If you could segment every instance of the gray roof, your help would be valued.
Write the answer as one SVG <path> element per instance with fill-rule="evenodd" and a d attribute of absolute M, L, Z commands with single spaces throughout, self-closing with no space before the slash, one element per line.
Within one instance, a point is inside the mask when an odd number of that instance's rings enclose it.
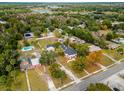
<path fill-rule="evenodd" d="M 65 54 L 72 55 L 73 55 L 77 54 L 75 50 L 71 48 L 66 46 L 63 44 L 61 46 L 63 49 Z"/>
<path fill-rule="evenodd" d="M 55 46 L 53 45 L 47 45 L 46 48 L 53 47 Z"/>

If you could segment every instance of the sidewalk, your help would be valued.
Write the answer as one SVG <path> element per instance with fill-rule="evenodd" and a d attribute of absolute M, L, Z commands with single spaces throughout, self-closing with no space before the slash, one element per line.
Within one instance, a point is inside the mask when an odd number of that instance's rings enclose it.
<path fill-rule="evenodd" d="M 65 71 L 65 73 L 69 76 L 71 80 L 73 80 L 77 83 L 81 82 L 80 81 L 79 78 L 78 78 L 69 70 L 64 67 L 61 63 L 57 62 L 61 67 L 61 70 Z"/>
<path fill-rule="evenodd" d="M 28 76 L 27 71 L 26 69 L 25 72 L 26 78 L 28 89 L 28 91 L 31 91 L 31 88 Z"/>

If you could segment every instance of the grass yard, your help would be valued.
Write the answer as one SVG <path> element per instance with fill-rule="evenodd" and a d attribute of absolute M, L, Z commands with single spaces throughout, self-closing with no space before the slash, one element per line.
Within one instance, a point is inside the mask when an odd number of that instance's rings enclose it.
<path fill-rule="evenodd" d="M 28 90 L 27 85 L 25 74 L 24 72 L 19 72 L 18 76 L 16 78 L 16 84 L 13 83 L 11 86 L 11 90 L 18 91 L 27 91 Z"/>
<path fill-rule="evenodd" d="M 68 75 L 66 76 L 68 77 L 63 80 L 63 84 L 60 83 L 62 82 L 58 79 L 52 77 L 48 68 L 47 66 L 47 70 L 49 75 L 52 79 L 54 83 L 56 88 L 62 87 L 64 85 L 72 81 L 68 76 Z"/>
<path fill-rule="evenodd" d="M 31 85 L 31 89 L 34 91 L 47 91 L 48 89 L 47 83 L 43 80 L 43 78 L 38 75 L 35 71 L 36 70 L 28 70 L 28 74 L 30 83 Z"/>
<path fill-rule="evenodd" d="M 67 58 L 63 56 L 61 56 L 57 58 L 59 59 L 59 60 L 61 64 L 62 64 L 67 68 L 70 70 L 71 70 L 71 72 L 79 78 L 83 77 L 83 76 L 87 75 L 84 71 L 80 72 L 75 72 L 71 67 L 71 62 L 67 63 Z"/>
<path fill-rule="evenodd" d="M 103 51 L 112 57 L 117 60 L 119 60 L 123 58 L 124 58 L 124 54 L 122 55 L 118 54 L 117 49 L 119 48 L 111 50 L 108 49 Z M 122 45 L 119 47 L 124 49 L 124 44 L 120 44 Z"/>
<path fill-rule="evenodd" d="M 104 66 L 108 66 L 114 63 L 112 60 L 105 56 L 103 56 L 102 62 L 99 63 Z"/>
<path fill-rule="evenodd" d="M 59 41 L 56 41 L 59 39 L 55 38 L 46 38 L 48 39 L 43 39 L 38 41 L 39 45 L 40 43 L 40 48 L 45 48 L 46 46 L 47 45 L 52 44 Z"/>
<path fill-rule="evenodd" d="M 86 70 L 90 73 L 94 72 L 102 68 L 98 67 L 100 66 L 94 65 L 90 65 L 86 66 L 85 70 Z"/>
<path fill-rule="evenodd" d="M 71 67 L 71 62 L 70 62 L 68 63 L 67 64 L 69 68 L 70 70 L 71 68 L 72 73 L 78 77 L 79 78 L 80 78 L 87 75 L 88 74 L 83 71 L 74 71 Z"/>

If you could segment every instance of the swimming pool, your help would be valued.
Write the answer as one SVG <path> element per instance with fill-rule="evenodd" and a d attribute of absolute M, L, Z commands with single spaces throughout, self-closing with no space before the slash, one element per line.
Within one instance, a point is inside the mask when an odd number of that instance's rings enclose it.
<path fill-rule="evenodd" d="M 33 49 L 35 47 L 31 46 L 26 46 L 28 47 L 24 47 L 23 46 L 22 51 L 29 51 Z"/>

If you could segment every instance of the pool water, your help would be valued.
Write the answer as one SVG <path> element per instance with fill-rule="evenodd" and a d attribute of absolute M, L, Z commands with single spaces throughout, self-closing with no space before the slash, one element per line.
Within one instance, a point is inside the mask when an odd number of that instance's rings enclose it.
<path fill-rule="evenodd" d="M 23 46 L 22 51 L 29 51 L 33 49 L 35 47 L 31 46 L 26 46 L 28 47 L 24 47 Z"/>

